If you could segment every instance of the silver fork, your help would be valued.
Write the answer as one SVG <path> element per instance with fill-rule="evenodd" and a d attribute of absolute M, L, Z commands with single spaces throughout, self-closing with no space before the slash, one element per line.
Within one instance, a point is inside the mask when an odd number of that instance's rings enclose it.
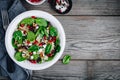
<path fill-rule="evenodd" d="M 9 19 L 7 9 L 1 9 L 1 13 L 3 26 L 4 30 L 6 31 L 9 24 Z M 7 56 L 7 61 L 6 59 L 7 66 L 7 70 L 9 73 L 13 73 L 15 70 L 15 68 L 14 63 L 8 55 Z M 7 52 L 6 51 L 6 53 L 7 53 Z"/>

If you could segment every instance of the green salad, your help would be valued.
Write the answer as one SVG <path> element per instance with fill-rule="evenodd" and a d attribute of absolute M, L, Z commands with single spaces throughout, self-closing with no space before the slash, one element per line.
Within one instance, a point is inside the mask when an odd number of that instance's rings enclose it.
<path fill-rule="evenodd" d="M 14 58 L 18 61 L 23 61 L 27 60 L 34 64 L 41 63 L 52 60 L 56 54 L 60 51 L 61 47 L 60 46 L 60 42 L 59 35 L 57 29 L 53 26 L 52 26 L 50 22 L 42 18 L 37 17 L 33 16 L 26 18 L 21 21 L 18 25 L 16 30 L 14 31 L 12 39 L 12 45 L 14 48 L 16 52 L 15 51 Z"/>

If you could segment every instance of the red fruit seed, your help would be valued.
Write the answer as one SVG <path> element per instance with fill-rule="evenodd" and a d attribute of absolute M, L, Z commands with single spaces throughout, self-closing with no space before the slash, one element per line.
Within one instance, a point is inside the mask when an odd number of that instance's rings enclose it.
<path fill-rule="evenodd" d="M 35 16 L 31 16 L 31 18 L 35 19 L 37 17 Z"/>
<path fill-rule="evenodd" d="M 31 63 L 36 64 L 38 62 L 35 60 L 29 60 Z"/>

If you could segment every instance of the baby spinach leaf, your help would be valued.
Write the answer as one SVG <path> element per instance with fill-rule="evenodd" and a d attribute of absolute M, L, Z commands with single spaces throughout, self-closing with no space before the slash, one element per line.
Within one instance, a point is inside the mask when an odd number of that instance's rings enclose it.
<path fill-rule="evenodd" d="M 39 54 L 33 54 L 33 60 L 37 60 L 39 56 Z"/>
<path fill-rule="evenodd" d="M 22 40 L 23 42 L 22 37 L 22 33 L 19 29 L 17 32 L 16 30 L 13 34 L 13 38 L 19 43 L 22 44 Z"/>
<path fill-rule="evenodd" d="M 34 19 L 32 18 L 26 18 L 24 19 L 19 23 L 24 24 L 32 25 L 34 23 Z"/>
<path fill-rule="evenodd" d="M 17 61 L 23 61 L 27 59 L 22 57 L 22 53 L 20 52 L 16 52 L 14 56 Z"/>
<path fill-rule="evenodd" d="M 45 49 L 45 54 L 49 54 L 50 53 L 52 48 L 52 44 L 47 44 L 46 48 Z"/>
<path fill-rule="evenodd" d="M 55 51 L 57 54 L 60 50 L 61 49 L 60 45 L 57 45 L 55 49 Z"/>
<path fill-rule="evenodd" d="M 41 18 L 37 18 L 35 19 L 36 23 L 40 26 L 42 26 L 46 27 L 47 25 L 47 21 L 45 19 Z"/>
<path fill-rule="evenodd" d="M 16 39 L 12 38 L 12 46 L 15 48 L 17 48 L 17 45 L 15 44 L 15 40 Z"/>
<path fill-rule="evenodd" d="M 58 37 L 55 42 L 55 45 L 59 45 L 60 43 L 60 39 Z"/>
<path fill-rule="evenodd" d="M 29 31 L 27 35 L 27 38 L 29 41 L 33 41 L 35 38 L 35 34 L 31 31 Z"/>
<path fill-rule="evenodd" d="M 70 62 L 71 56 L 69 55 L 65 55 L 62 61 L 64 65 L 65 64 L 68 64 Z"/>
<path fill-rule="evenodd" d="M 48 60 L 44 60 L 46 61 L 50 61 L 55 57 L 48 57 Z"/>
<path fill-rule="evenodd" d="M 32 52 L 34 51 L 38 51 L 39 49 L 40 48 L 36 45 L 32 45 L 28 50 Z"/>
<path fill-rule="evenodd" d="M 22 38 L 22 33 L 19 29 L 17 32 L 16 30 L 13 34 L 13 38 L 18 41 L 18 40 Z"/>
<path fill-rule="evenodd" d="M 50 35 L 53 36 L 57 36 L 58 35 L 57 30 L 55 27 L 50 27 Z"/>

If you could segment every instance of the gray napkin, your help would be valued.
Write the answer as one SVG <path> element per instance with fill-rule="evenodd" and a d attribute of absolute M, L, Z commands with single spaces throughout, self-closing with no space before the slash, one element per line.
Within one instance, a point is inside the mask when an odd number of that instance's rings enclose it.
<path fill-rule="evenodd" d="M 6 59 L 7 54 L 5 54 L 6 50 L 4 42 L 5 33 L 2 25 L 1 12 L 0 14 L 0 76 L 5 76 L 9 78 L 11 80 L 30 80 L 32 73 L 32 71 L 25 69 L 21 67 L 16 64 L 14 64 L 15 66 L 15 72 L 13 73 L 9 73 L 6 68 L 7 68 Z M 22 5 L 20 1 L 21 0 L 0 0 L 0 9 L 3 8 L 8 9 L 8 10 L 10 21 L 19 14 L 25 11 L 25 9 Z"/>

